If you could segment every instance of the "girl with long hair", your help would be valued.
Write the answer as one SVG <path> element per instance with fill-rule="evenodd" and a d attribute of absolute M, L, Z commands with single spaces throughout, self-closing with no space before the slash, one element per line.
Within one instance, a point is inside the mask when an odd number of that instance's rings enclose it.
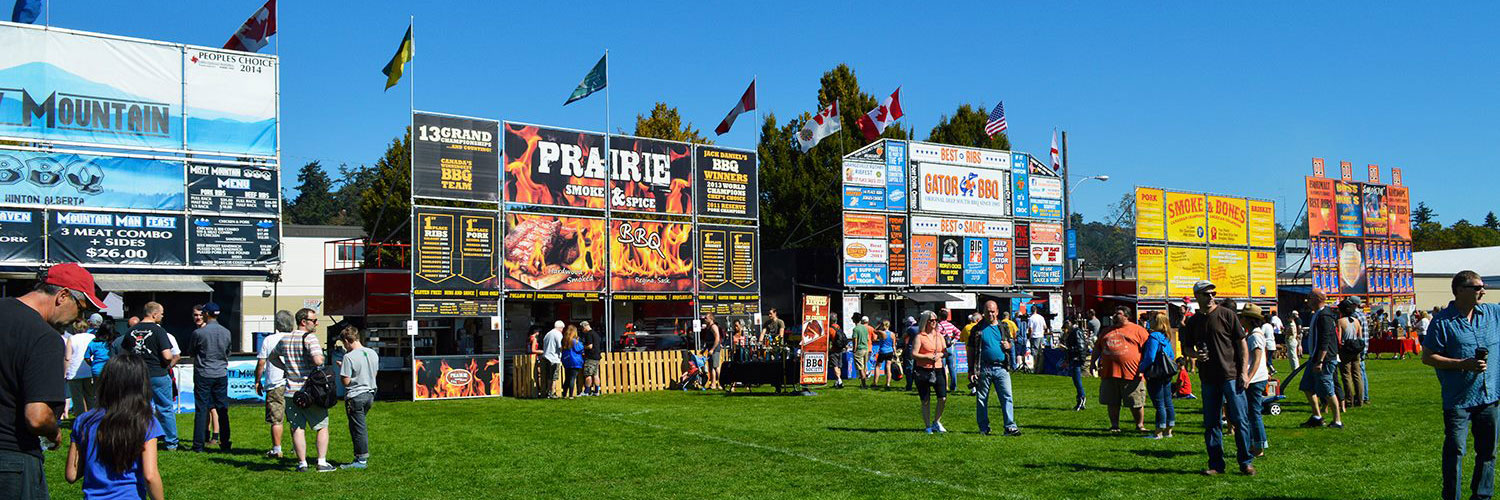
<path fill-rule="evenodd" d="M 580 329 L 575 325 L 568 325 L 565 330 L 561 345 L 562 351 L 562 359 L 564 367 L 564 375 L 562 395 L 568 399 L 573 399 L 578 395 L 580 379 L 579 375 L 584 363 L 583 355 L 585 350 L 583 344 L 578 338 Z"/>
<path fill-rule="evenodd" d="M 65 479 L 70 483 L 83 479 L 84 498 L 138 498 L 144 496 L 157 500 L 164 499 L 164 488 L 157 461 L 157 440 L 165 434 L 153 415 L 148 374 L 144 360 L 133 354 L 116 355 L 106 364 L 98 388 L 98 408 L 88 411 L 75 420 L 65 466 Z"/>
<path fill-rule="evenodd" d="M 874 346 L 876 361 L 876 376 L 871 384 L 878 385 L 878 375 L 883 372 L 886 377 L 885 388 L 889 390 L 892 378 L 893 369 L 899 370 L 899 363 L 893 363 L 894 355 L 894 335 L 891 329 L 891 324 L 889 320 L 884 320 L 879 324 L 877 335 L 878 340 Z"/>
<path fill-rule="evenodd" d="M 1173 436 L 1176 414 L 1172 391 L 1172 381 L 1178 374 L 1174 373 L 1157 378 L 1146 377 L 1147 391 L 1155 410 L 1155 430 L 1144 437 L 1155 439 L 1169 438 Z M 1142 350 L 1143 354 L 1140 361 L 1141 373 L 1145 373 L 1147 367 L 1152 365 L 1158 356 L 1164 355 L 1169 359 L 1176 360 L 1176 353 L 1171 339 L 1174 335 L 1168 315 L 1164 312 L 1153 312 L 1147 322 L 1149 334 L 1148 339 Z"/>
<path fill-rule="evenodd" d="M 912 346 L 915 367 L 913 375 L 916 381 L 924 425 L 923 431 L 929 434 L 947 432 L 940 422 L 945 406 L 947 393 L 946 378 L 943 373 L 943 360 L 946 343 L 942 335 L 937 332 L 938 319 L 935 313 L 925 310 L 921 312 L 919 332 Z M 936 392 L 937 402 L 935 412 L 931 411 L 931 392 Z"/>

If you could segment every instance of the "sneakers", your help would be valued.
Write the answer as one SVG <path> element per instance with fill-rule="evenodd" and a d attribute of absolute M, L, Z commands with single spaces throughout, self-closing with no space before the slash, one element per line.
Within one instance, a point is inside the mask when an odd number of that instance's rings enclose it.
<path fill-rule="evenodd" d="M 1240 470 L 1241 474 L 1249 476 L 1253 476 L 1257 474 L 1256 469 L 1251 465 L 1241 465 Z"/>
<path fill-rule="evenodd" d="M 338 470 L 338 468 L 330 464 L 326 463 L 321 463 L 317 465 L 317 472 L 332 472 Z"/>
<path fill-rule="evenodd" d="M 933 434 L 934 432 L 934 426 L 930 425 L 929 426 L 923 429 L 923 432 L 927 434 Z"/>
<path fill-rule="evenodd" d="M 934 423 L 934 428 L 935 432 L 940 433 L 946 433 L 948 432 L 940 422 Z"/>
<path fill-rule="evenodd" d="M 296 472 L 306 472 L 310 469 L 309 468 L 307 464 L 303 463 L 296 466 Z"/>
<path fill-rule="evenodd" d="M 1315 428 L 1322 427 L 1324 424 L 1323 418 L 1311 417 L 1299 426 L 1306 428 Z"/>
<path fill-rule="evenodd" d="M 1021 436 L 1021 431 L 1018 427 L 1014 428 L 1007 429 L 1003 435 L 1012 437 Z"/>
<path fill-rule="evenodd" d="M 367 462 L 363 461 L 358 461 L 340 466 L 340 469 L 367 469 Z"/>
<path fill-rule="evenodd" d="M 1202 471 L 1201 470 L 1201 474 L 1207 476 L 1215 476 L 1223 474 L 1223 471 L 1214 469 L 1206 469 Z"/>
<path fill-rule="evenodd" d="M 278 459 L 283 457 L 282 452 L 278 450 L 269 450 L 263 455 L 268 458 Z"/>
<path fill-rule="evenodd" d="M 1335 422 L 1333 423 L 1328 425 L 1328 427 L 1335 429 L 1343 429 L 1344 425 L 1340 422 Z"/>

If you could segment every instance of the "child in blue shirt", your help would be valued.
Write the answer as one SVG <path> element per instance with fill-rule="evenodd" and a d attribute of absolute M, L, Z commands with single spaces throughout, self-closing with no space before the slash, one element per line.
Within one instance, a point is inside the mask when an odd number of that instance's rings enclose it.
<path fill-rule="evenodd" d="M 155 419 L 147 386 L 147 369 L 143 360 L 134 354 L 117 355 L 106 364 L 98 388 L 98 408 L 86 412 L 75 420 L 65 467 L 65 479 L 71 484 L 83 478 L 83 492 L 86 499 L 138 499 L 144 496 L 157 500 L 164 499 L 164 489 L 157 462 L 157 440 L 165 434 Z"/>

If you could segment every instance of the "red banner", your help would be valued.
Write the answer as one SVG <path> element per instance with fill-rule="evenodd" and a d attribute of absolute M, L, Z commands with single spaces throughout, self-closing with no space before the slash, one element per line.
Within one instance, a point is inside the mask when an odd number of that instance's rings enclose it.
<path fill-rule="evenodd" d="M 509 203 L 582 208 L 604 209 L 607 171 L 606 162 L 602 152 L 606 138 L 600 134 L 548 128 L 506 122 L 504 126 L 504 200 Z"/>
<path fill-rule="evenodd" d="M 1407 187 L 1397 185 L 1387 187 L 1386 196 L 1388 208 L 1390 238 L 1411 241 L 1411 223 L 1409 191 Z"/>
<path fill-rule="evenodd" d="M 829 296 L 804 295 L 802 299 L 802 319 L 800 383 L 804 385 L 820 385 L 826 383 L 828 360 L 828 336 Z"/>
<path fill-rule="evenodd" d="M 510 213 L 505 216 L 503 259 L 505 271 L 505 288 L 509 290 L 555 290 L 604 291 L 605 261 L 605 223 L 603 219 Z"/>
<path fill-rule="evenodd" d="M 678 223 L 613 219 L 610 223 L 610 259 L 611 291 L 692 292 L 695 275 L 695 255 L 691 244 L 692 228 L 691 223 Z"/>
<path fill-rule="evenodd" d="M 611 205 L 614 210 L 674 214 L 690 214 L 693 206 L 692 163 L 691 148 L 689 144 L 622 136 L 612 136 L 610 142 L 612 153 Z"/>
<path fill-rule="evenodd" d="M 1310 236 L 1332 236 L 1337 234 L 1337 212 L 1335 204 L 1335 189 L 1333 180 L 1319 177 L 1306 177 L 1306 189 L 1309 231 Z"/>
<path fill-rule="evenodd" d="M 498 357 L 491 356 L 418 356 L 414 362 L 415 379 L 414 400 L 486 397 L 497 397 L 502 395 L 502 379 L 501 372 L 503 365 Z"/>

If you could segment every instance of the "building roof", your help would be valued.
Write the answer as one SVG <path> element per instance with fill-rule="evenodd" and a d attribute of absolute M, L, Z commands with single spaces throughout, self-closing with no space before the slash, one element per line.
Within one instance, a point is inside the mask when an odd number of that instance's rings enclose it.
<path fill-rule="evenodd" d="M 361 238 L 365 237 L 364 231 L 361 227 L 325 225 L 296 225 L 288 224 L 283 226 L 283 237 L 305 237 L 338 239 Z"/>
<path fill-rule="evenodd" d="M 1417 252 L 1413 253 L 1414 272 L 1418 275 L 1439 275 L 1450 276 L 1464 270 L 1471 270 L 1486 278 L 1500 277 L 1500 246 Z"/>

